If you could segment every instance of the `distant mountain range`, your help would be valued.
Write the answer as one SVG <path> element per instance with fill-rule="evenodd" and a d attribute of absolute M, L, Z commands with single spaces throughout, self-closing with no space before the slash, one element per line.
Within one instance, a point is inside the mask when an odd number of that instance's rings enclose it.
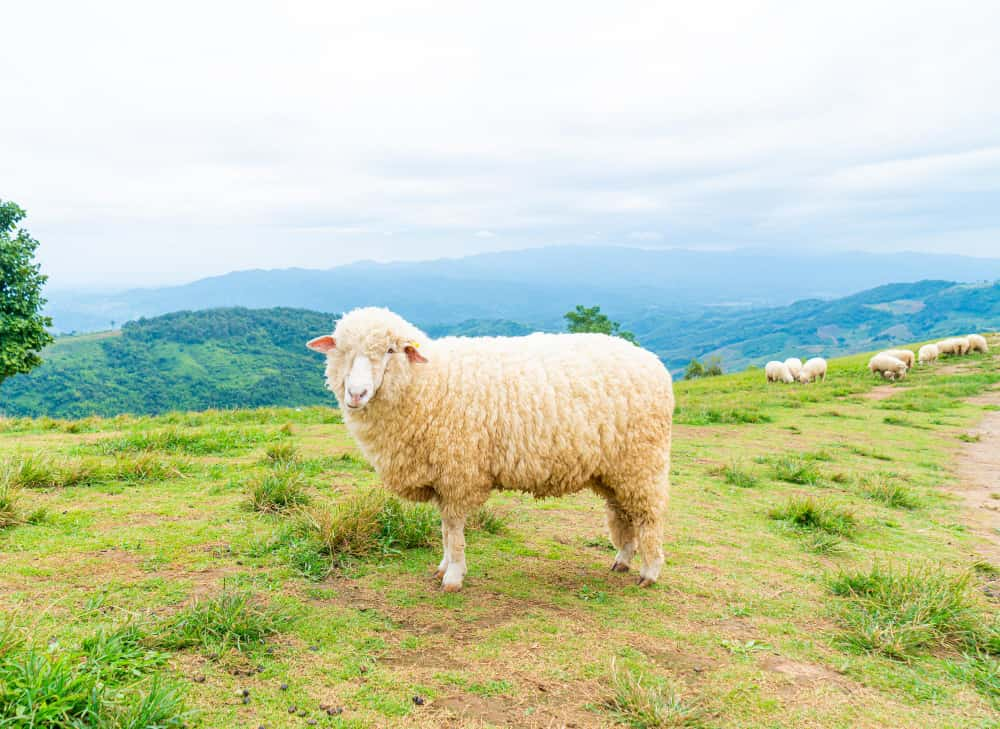
<path fill-rule="evenodd" d="M 123 412 L 156 413 L 171 410 L 332 403 L 332 396 L 324 389 L 321 358 L 305 350 L 304 341 L 333 327 L 335 314 L 289 308 L 261 309 L 223 308 L 198 311 L 182 311 L 126 324 L 121 331 L 61 337 L 42 354 L 46 363 L 28 375 L 18 375 L 0 385 L 0 414 L 76 417 L 94 414 L 108 416 Z M 912 283 L 890 284 L 833 300 L 805 299 L 786 306 L 750 309 L 733 307 L 694 308 L 683 311 L 650 311 L 626 322 L 643 346 L 656 353 L 677 374 L 691 358 L 720 355 L 726 372 L 793 355 L 840 355 L 955 334 L 1000 329 L 1000 283 L 962 284 L 938 279 Z M 534 324 L 495 317 L 466 319 L 423 326 L 431 336 L 522 335 L 541 328 Z M 552 315 L 553 324 L 542 328 L 562 330 L 557 314 Z M 547 303 L 547 310 L 560 313 L 558 304 Z M 575 303 L 604 303 L 579 297 Z"/>
<path fill-rule="evenodd" d="M 107 330 L 108 325 L 185 309 L 240 306 L 252 308 L 291 307 L 338 313 L 362 305 L 386 305 L 422 326 L 455 324 L 470 319 L 505 319 L 535 328 L 561 328 L 561 314 L 580 303 L 597 303 L 612 316 L 630 325 L 635 321 L 686 316 L 705 308 L 742 308 L 783 306 L 804 298 L 830 299 L 891 282 L 932 278 L 953 281 L 982 281 L 1000 279 L 1000 260 L 916 253 L 880 254 L 851 252 L 818 254 L 786 250 L 701 251 L 569 246 L 484 254 L 457 259 L 390 263 L 361 262 L 325 270 L 293 269 L 240 271 L 172 287 L 124 290 L 113 294 L 50 292 L 48 309 L 58 332 Z"/>

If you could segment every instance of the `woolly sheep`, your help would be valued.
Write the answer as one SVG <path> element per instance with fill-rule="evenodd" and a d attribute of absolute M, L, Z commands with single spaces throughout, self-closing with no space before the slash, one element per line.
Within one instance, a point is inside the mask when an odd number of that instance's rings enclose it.
<path fill-rule="evenodd" d="M 539 497 L 558 496 L 590 488 L 606 500 L 610 537 L 618 550 L 612 570 L 627 572 L 637 549 L 642 556 L 639 586 L 656 583 L 663 563 L 663 521 L 669 493 L 669 465 L 674 398 L 670 374 L 653 354 L 620 338 L 599 334 L 535 334 L 525 337 L 433 339 L 388 309 L 361 308 L 343 315 L 332 334 L 311 339 L 307 347 L 326 354 L 326 385 L 339 399 L 345 424 L 388 488 L 406 499 L 434 502 L 441 511 L 444 556 L 436 572 L 445 591 L 460 590 L 466 570 L 464 527 L 468 516 L 486 502 L 492 489 L 521 490 Z"/>
<path fill-rule="evenodd" d="M 989 349 L 986 339 L 982 336 L 977 334 L 971 334 L 966 337 L 970 344 L 970 351 L 976 351 L 984 353 L 988 353 Z"/>
<path fill-rule="evenodd" d="M 922 363 L 926 363 L 934 361 L 938 358 L 939 351 L 938 350 L 938 345 L 934 344 L 928 344 L 920 347 L 918 354 L 918 361 Z"/>
<path fill-rule="evenodd" d="M 869 360 L 868 368 L 873 374 L 880 375 L 886 379 L 893 380 L 905 378 L 907 370 L 907 365 L 900 359 L 887 352 L 883 352 L 875 355 Z"/>
<path fill-rule="evenodd" d="M 958 346 L 956 338 L 948 338 L 937 343 L 939 355 L 946 355 L 944 354 L 952 355 L 958 353 L 957 348 Z"/>
<path fill-rule="evenodd" d="M 913 367 L 915 362 L 915 357 L 913 351 L 906 349 L 892 349 L 884 352 L 884 353 L 896 358 L 904 363 L 908 369 Z"/>
<path fill-rule="evenodd" d="M 801 383 L 809 383 L 819 379 L 825 381 L 827 369 L 827 363 L 825 359 L 817 357 L 809 359 L 803 366 L 798 378 Z"/>
<path fill-rule="evenodd" d="M 793 383 L 795 380 L 787 364 L 777 361 L 769 361 L 765 367 L 765 374 L 768 383 L 774 382 Z"/>
<path fill-rule="evenodd" d="M 793 378 L 797 379 L 802 367 L 802 361 L 798 358 L 792 358 L 785 359 L 784 363 L 788 368 Z"/>
<path fill-rule="evenodd" d="M 966 337 L 954 337 L 955 345 L 955 353 L 961 355 L 966 355 L 970 351 L 971 345 L 970 340 Z"/>

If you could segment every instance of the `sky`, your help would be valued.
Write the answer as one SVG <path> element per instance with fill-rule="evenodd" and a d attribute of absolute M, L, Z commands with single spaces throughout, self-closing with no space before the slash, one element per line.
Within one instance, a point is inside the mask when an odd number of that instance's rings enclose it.
<path fill-rule="evenodd" d="M 422 259 L 555 244 L 701 248 L 784 247 L 807 249 L 913 250 L 1000 256 L 1000 67 L 996 55 L 1000 2 L 517 2 L 170 2 L 30 2 L 6 5 L 0 47 L 0 199 L 16 201 L 30 213 L 24 224 L 41 243 L 38 256 L 53 288 L 155 286 L 246 268 L 329 267 L 356 260 Z"/>

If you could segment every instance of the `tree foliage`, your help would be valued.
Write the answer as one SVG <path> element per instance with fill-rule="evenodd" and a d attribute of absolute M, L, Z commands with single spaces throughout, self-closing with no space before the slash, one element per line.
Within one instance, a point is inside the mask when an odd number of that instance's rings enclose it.
<path fill-rule="evenodd" d="M 586 307 L 582 305 L 577 305 L 574 310 L 566 313 L 563 318 L 567 321 L 567 330 L 572 333 L 600 333 L 619 337 L 634 344 L 638 344 L 634 334 L 630 331 L 622 330 L 618 322 L 611 321 L 607 315 L 601 313 L 600 306 Z"/>
<path fill-rule="evenodd" d="M 16 203 L 0 201 L 0 382 L 15 374 L 27 372 L 42 363 L 38 353 L 53 340 L 45 328 L 51 326 L 51 320 L 40 312 L 46 301 L 41 297 L 41 290 L 48 277 L 40 273 L 40 265 L 33 261 L 38 244 L 25 230 L 16 226 L 25 217 L 25 213 Z"/>
<path fill-rule="evenodd" d="M 703 363 L 693 358 L 685 370 L 684 379 L 694 379 L 704 377 L 718 376 L 724 374 L 722 367 L 722 362 L 720 356 L 710 356 Z"/>

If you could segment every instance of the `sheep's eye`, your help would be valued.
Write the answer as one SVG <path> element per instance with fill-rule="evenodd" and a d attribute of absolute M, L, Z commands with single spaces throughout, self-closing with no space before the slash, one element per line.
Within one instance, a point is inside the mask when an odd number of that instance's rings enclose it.
<path fill-rule="evenodd" d="M 390 346 L 387 353 L 389 354 L 393 354 L 395 353 L 395 349 L 391 347 Z"/>

